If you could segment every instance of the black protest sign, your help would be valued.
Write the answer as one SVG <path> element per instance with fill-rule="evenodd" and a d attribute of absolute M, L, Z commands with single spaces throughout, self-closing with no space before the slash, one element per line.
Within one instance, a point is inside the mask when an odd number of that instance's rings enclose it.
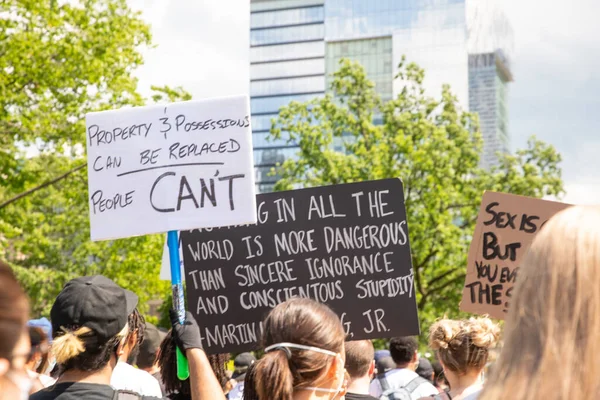
<path fill-rule="evenodd" d="M 486 315 L 502 320 L 509 308 L 511 294 L 518 275 L 519 265 L 536 235 L 548 219 L 561 210 L 570 206 L 568 204 L 502 193 L 486 191 L 483 196 L 468 257 L 467 271 L 461 304 L 461 310 Z"/>
<path fill-rule="evenodd" d="M 307 297 L 329 305 L 340 317 L 350 340 L 369 339 L 418 334 L 419 330 L 402 182 L 398 178 L 257 195 L 258 225 L 195 230 L 181 233 L 184 261 L 188 306 L 200 325 L 204 348 L 209 353 L 237 352 L 255 349 L 261 333 L 261 322 L 270 309 L 291 297 Z"/>

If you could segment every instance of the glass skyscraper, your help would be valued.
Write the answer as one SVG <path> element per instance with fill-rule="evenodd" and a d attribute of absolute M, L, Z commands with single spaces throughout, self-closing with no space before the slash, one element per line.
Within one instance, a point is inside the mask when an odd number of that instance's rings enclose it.
<path fill-rule="evenodd" d="M 324 95 L 333 72 L 337 69 L 340 59 L 347 58 L 358 61 L 362 64 L 383 100 L 389 100 L 402 89 L 402 82 L 393 78 L 402 56 L 419 64 L 426 72 L 425 88 L 429 95 L 439 95 L 442 84 L 449 83 L 463 108 L 481 113 L 480 119 L 484 142 L 482 165 L 487 167 L 495 162 L 495 151 L 508 151 L 508 136 L 506 100 L 507 84 L 511 79 L 508 58 L 512 38 L 510 27 L 499 11 L 491 4 L 491 0 L 251 0 L 250 87 L 256 180 L 259 192 L 270 191 L 278 177 L 269 175 L 272 168 L 286 159 L 296 156 L 297 146 L 284 140 L 266 141 L 272 118 L 276 117 L 279 108 L 293 100 L 302 101 Z"/>

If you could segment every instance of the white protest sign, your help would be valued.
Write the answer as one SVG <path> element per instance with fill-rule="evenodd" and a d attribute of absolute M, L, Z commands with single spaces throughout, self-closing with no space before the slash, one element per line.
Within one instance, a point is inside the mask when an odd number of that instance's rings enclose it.
<path fill-rule="evenodd" d="M 87 114 L 86 119 L 91 236 L 92 240 L 113 239 L 147 234 L 207 227 L 218 227 L 256 222 L 255 189 L 253 167 L 249 102 L 247 96 L 229 97 L 100 112 Z"/>

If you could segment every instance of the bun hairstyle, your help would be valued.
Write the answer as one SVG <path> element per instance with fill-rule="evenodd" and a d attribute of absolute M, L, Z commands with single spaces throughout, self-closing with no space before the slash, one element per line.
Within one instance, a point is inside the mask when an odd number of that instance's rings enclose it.
<path fill-rule="evenodd" d="M 456 320 L 442 319 L 431 326 L 429 339 L 431 348 L 437 351 L 439 358 L 447 369 L 462 374 L 472 371 L 481 371 L 486 365 L 489 354 L 489 349 L 495 347 L 499 337 L 500 331 L 499 326 L 486 317 L 480 317 L 467 320 Z"/>
<path fill-rule="evenodd" d="M 78 369 L 84 371 L 95 371 L 100 369 L 106 365 L 110 359 L 111 354 L 116 351 L 119 345 L 127 336 L 129 332 L 129 328 L 127 324 L 119 334 L 105 343 L 100 343 L 94 332 L 90 328 L 73 326 L 69 328 L 62 328 L 54 340 L 51 349 L 51 353 L 55 357 L 57 365 L 61 366 L 62 370 Z"/>
<path fill-rule="evenodd" d="M 335 361 L 334 357 L 319 352 L 289 347 L 281 347 L 269 351 L 247 371 L 244 396 L 245 400 L 291 400 L 295 389 L 310 386 L 318 386 L 324 374 Z M 293 298 L 275 307 L 264 320 L 262 343 L 264 347 L 284 342 L 315 347 L 337 353 L 343 353 L 345 334 L 338 316 L 327 306 L 305 298 Z"/>

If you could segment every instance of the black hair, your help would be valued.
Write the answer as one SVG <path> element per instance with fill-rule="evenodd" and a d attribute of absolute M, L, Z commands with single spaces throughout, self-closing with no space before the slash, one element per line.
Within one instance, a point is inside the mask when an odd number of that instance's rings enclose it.
<path fill-rule="evenodd" d="M 391 339 L 389 346 L 390 354 L 395 363 L 401 366 L 408 364 L 412 361 L 415 353 L 418 349 L 418 343 L 415 337 L 410 336 L 405 337 L 396 337 Z"/>
<path fill-rule="evenodd" d="M 128 320 L 129 332 L 127 339 L 128 340 L 136 334 L 137 334 L 137 340 L 130 352 L 127 362 L 132 365 L 134 364 L 139 352 L 139 347 L 144 340 L 145 324 L 145 320 L 136 307 L 133 312 L 128 316 Z"/>
<path fill-rule="evenodd" d="M 57 347 L 60 342 L 62 348 L 55 353 L 57 362 L 62 364 L 59 369 L 63 372 L 74 369 L 90 372 L 98 371 L 106 366 L 110 359 L 111 355 L 117 356 L 117 350 L 123 338 L 117 335 L 103 343 L 99 341 L 95 333 L 91 330 L 74 325 L 63 328 L 65 334 L 57 336 L 53 344 L 53 349 Z M 83 351 L 73 350 L 79 340 L 81 342 Z M 61 343 L 64 335 L 65 338 L 67 343 Z M 66 360 L 61 363 L 61 359 Z"/>

